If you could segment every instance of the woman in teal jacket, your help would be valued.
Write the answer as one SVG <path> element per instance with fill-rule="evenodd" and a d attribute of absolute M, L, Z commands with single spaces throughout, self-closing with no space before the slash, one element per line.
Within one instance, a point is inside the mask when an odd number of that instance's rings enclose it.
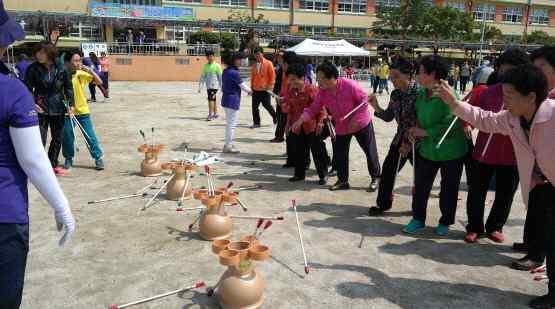
<path fill-rule="evenodd" d="M 439 147 L 437 145 L 455 117 L 439 97 L 432 92 L 433 87 L 438 84 L 441 79 L 446 79 L 448 72 L 448 62 L 438 55 L 423 57 L 419 65 L 418 81 L 422 87 L 418 94 L 416 102 L 416 109 L 418 126 L 409 129 L 409 140 L 421 139 L 417 153 L 415 181 L 415 191 L 412 203 L 413 219 L 403 228 L 403 232 L 413 234 L 425 227 L 426 211 L 429 197 L 437 172 L 440 171 L 441 175 L 440 208 L 442 216 L 434 233 L 442 236 L 448 234 L 449 226 L 454 223 L 457 204 L 459 187 L 463 166 L 463 160 L 468 148 L 461 122 L 457 121 Z"/>

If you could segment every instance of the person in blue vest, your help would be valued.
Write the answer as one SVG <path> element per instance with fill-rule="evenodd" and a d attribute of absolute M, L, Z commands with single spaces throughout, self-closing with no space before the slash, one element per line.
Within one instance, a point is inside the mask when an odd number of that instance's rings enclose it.
<path fill-rule="evenodd" d="M 56 223 L 59 230 L 65 229 L 65 233 L 59 242 L 60 247 L 70 238 L 76 226 L 68 202 L 57 181 L 41 142 L 41 136 L 38 125 L 38 118 L 33 97 L 22 81 L 8 75 L 9 69 L 0 61 L 0 204 L 0 309 L 17 309 L 21 304 L 29 242 L 28 190 L 27 183 L 29 179 L 54 210 Z M 4 56 L 8 46 L 15 41 L 24 39 L 24 32 L 20 25 L 7 15 L 2 0 L 0 0 L 0 59 Z"/>

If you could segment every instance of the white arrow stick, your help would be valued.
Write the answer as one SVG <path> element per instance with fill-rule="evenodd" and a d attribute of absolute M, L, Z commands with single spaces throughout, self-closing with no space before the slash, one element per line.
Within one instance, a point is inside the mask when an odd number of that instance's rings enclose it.
<path fill-rule="evenodd" d="M 359 109 L 363 106 L 368 104 L 366 103 L 368 102 L 364 102 L 362 103 L 357 106 L 347 114 L 341 119 L 343 121 L 349 117 Z"/>
<path fill-rule="evenodd" d="M 175 174 L 168 179 L 167 180 L 161 187 L 153 197 L 145 204 L 141 210 L 145 211 L 148 207 L 156 198 L 161 192 L 168 184 L 175 175 Z"/>
<path fill-rule="evenodd" d="M 121 305 L 112 305 L 108 308 L 111 309 L 121 309 L 132 306 L 148 302 L 165 297 L 176 294 L 193 289 L 201 288 L 205 285 L 204 282 L 200 282 L 196 284 L 195 285 L 168 292 L 151 297 Z"/>
<path fill-rule="evenodd" d="M 493 133 L 490 133 L 488 137 L 487 141 L 481 154 L 481 158 L 484 158 L 485 155 L 492 139 L 493 135 Z M 504 109 L 504 103 L 501 107 L 500 111 Z"/>
<path fill-rule="evenodd" d="M 415 146 L 415 142 L 412 142 L 412 156 L 413 174 L 413 188 L 415 187 L 416 181 L 416 157 Z"/>
<path fill-rule="evenodd" d="M 298 231 L 300 243 L 302 251 L 304 262 L 305 269 L 304 269 L 306 274 L 310 273 L 309 272 L 309 268 L 307 260 L 307 258 L 304 246 L 302 237 L 302 233 L 299 219 L 296 206 L 296 201 L 294 200 L 292 200 L 292 204 L 294 211 L 295 214 Z"/>
<path fill-rule="evenodd" d="M 436 149 L 440 149 L 439 148 L 451 130 L 452 129 L 459 118 L 457 117 L 455 117 L 448 128 L 445 132 L 444 134 L 436 146 Z"/>

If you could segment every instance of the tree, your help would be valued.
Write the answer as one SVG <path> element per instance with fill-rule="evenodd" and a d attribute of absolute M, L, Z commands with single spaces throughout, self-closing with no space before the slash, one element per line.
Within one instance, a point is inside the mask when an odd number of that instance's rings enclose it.
<path fill-rule="evenodd" d="M 549 34 L 543 31 L 537 30 L 530 33 L 527 37 L 527 43 L 532 44 L 536 44 L 547 45 L 552 44 L 555 42 L 555 38 L 550 36 Z"/>
<path fill-rule="evenodd" d="M 372 31 L 380 36 L 390 36 L 399 37 L 402 39 L 413 38 L 430 37 L 436 40 L 442 39 L 449 40 L 460 40 L 471 33 L 474 26 L 474 21 L 471 15 L 453 8 L 445 7 L 430 6 L 428 1 L 420 0 L 402 0 L 400 7 L 381 10 L 377 13 L 378 20 L 372 24 Z"/>
<path fill-rule="evenodd" d="M 430 37 L 434 40 L 461 40 L 465 37 L 467 37 L 472 33 L 474 26 L 474 21 L 468 13 L 462 12 L 454 8 L 446 7 L 433 7 L 426 12 L 424 18 L 426 21 L 423 27 L 422 34 L 427 37 Z"/>

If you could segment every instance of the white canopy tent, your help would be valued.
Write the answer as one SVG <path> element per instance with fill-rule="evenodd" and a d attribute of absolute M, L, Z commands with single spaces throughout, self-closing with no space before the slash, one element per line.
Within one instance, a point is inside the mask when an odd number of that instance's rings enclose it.
<path fill-rule="evenodd" d="M 311 39 L 305 39 L 304 41 L 286 50 L 288 51 L 292 51 L 301 56 L 314 56 L 325 57 L 344 56 L 349 57 L 360 56 L 367 57 L 370 55 L 369 51 L 358 47 L 344 40 L 328 41 L 319 41 Z"/>

